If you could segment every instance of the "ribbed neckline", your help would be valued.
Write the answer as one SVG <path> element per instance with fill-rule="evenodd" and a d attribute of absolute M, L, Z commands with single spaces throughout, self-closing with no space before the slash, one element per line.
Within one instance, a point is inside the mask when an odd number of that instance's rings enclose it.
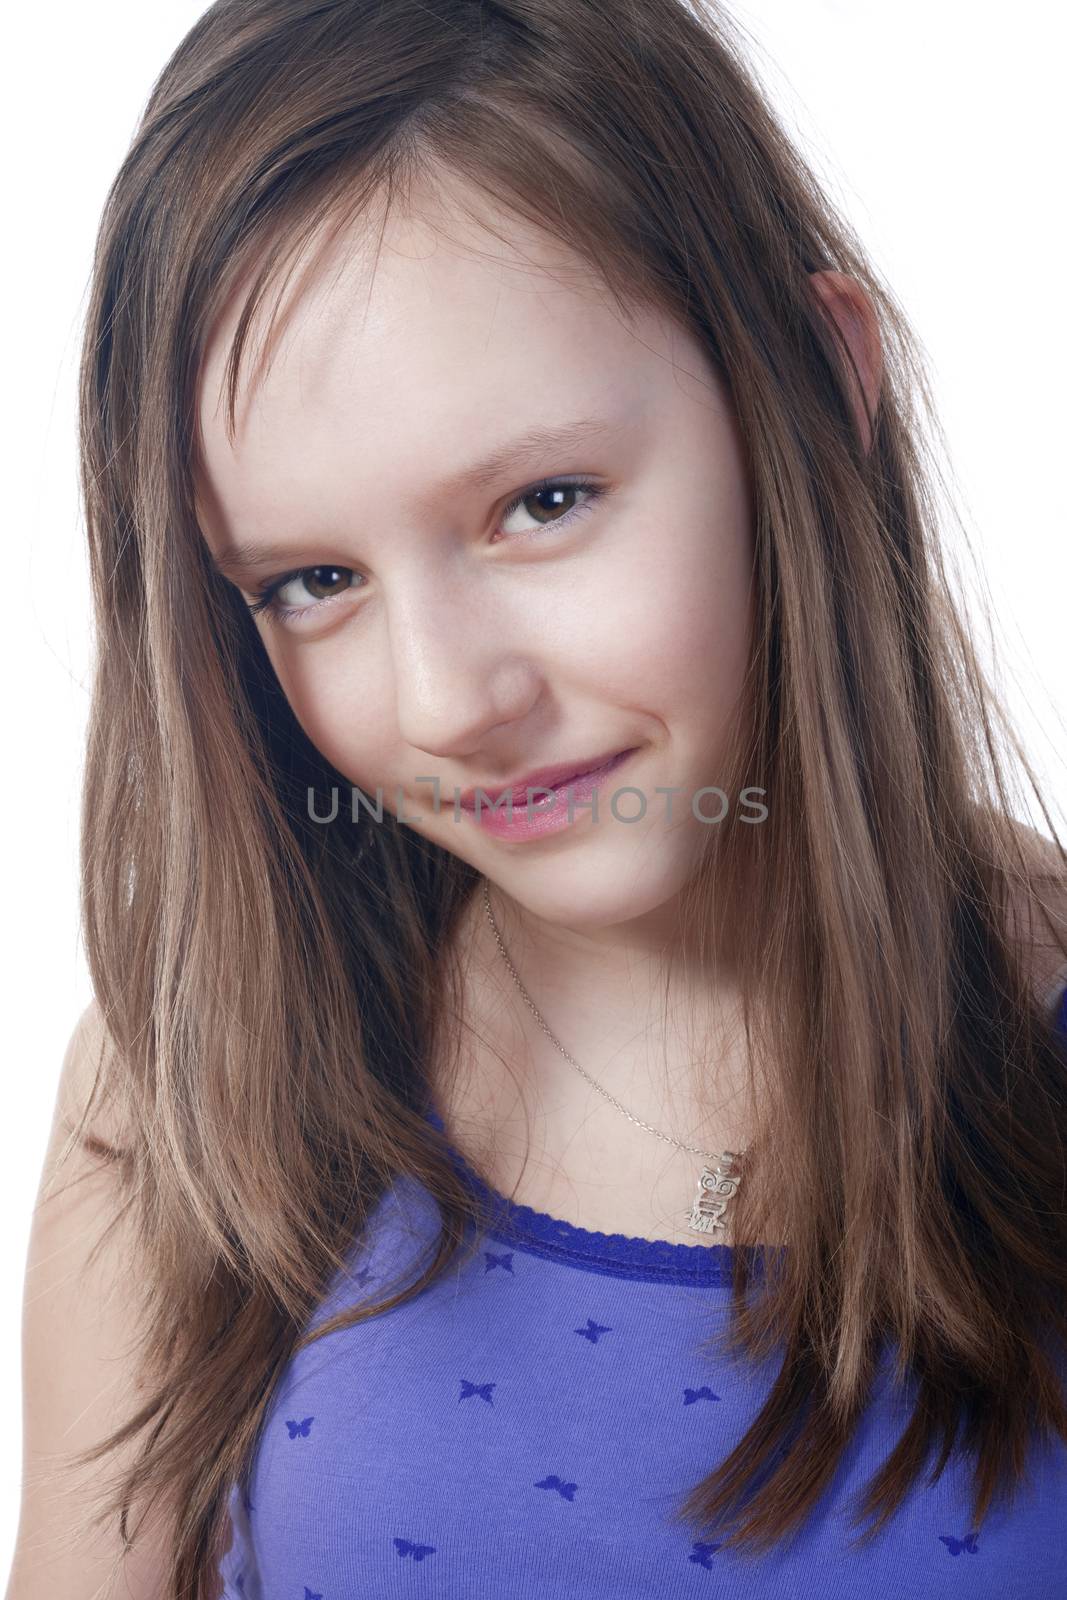
<path fill-rule="evenodd" d="M 482 1203 L 491 1223 L 486 1230 L 496 1241 L 588 1271 L 616 1277 L 677 1284 L 730 1286 L 733 1279 L 736 1248 L 722 1244 L 692 1245 L 589 1230 L 512 1200 L 485 1183 L 449 1141 L 448 1154 L 459 1175 Z M 433 1107 L 425 1112 L 426 1119 L 447 1137 L 444 1122 Z M 749 1252 L 750 1272 L 757 1277 L 761 1269 L 761 1251 Z"/>

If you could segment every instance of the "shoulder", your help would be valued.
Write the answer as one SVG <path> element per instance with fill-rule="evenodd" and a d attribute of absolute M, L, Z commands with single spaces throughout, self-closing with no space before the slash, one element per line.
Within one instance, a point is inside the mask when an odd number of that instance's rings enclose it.
<path fill-rule="evenodd" d="M 101 1007 L 97 999 L 93 998 L 76 1019 L 69 1037 L 62 1064 L 62 1083 L 69 1087 L 91 1083 L 99 1065 L 112 1046 Z"/>
<path fill-rule="evenodd" d="M 121 1085 L 117 1079 L 118 1053 L 99 1003 L 94 997 L 77 1018 L 68 1041 L 61 1068 L 56 1105 L 56 1121 L 69 1134 L 77 1131 L 81 1144 L 93 1154 L 114 1156 L 125 1147 L 122 1119 L 115 1102 L 120 1096 Z"/>

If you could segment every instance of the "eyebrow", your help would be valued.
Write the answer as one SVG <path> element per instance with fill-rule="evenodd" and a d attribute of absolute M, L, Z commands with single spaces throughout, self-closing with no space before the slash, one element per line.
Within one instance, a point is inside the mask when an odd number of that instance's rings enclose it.
<path fill-rule="evenodd" d="M 604 439 L 622 431 L 623 424 L 603 418 L 585 417 L 553 426 L 535 426 L 497 445 L 490 453 L 445 478 L 432 493 L 432 497 L 442 499 L 464 488 L 483 490 L 490 487 L 506 473 L 514 473 L 555 450 Z M 215 566 L 223 573 L 245 569 L 258 565 L 269 565 L 293 560 L 294 552 L 291 545 L 251 541 L 224 543 L 213 557 Z"/>

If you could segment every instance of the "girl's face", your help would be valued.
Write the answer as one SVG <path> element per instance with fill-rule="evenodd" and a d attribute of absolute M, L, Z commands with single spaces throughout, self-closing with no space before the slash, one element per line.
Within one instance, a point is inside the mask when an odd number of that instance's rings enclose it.
<path fill-rule="evenodd" d="M 342 774 L 417 831 L 468 861 L 535 914 L 587 928 L 650 916 L 679 890 L 695 867 L 703 829 L 723 811 L 719 795 L 695 793 L 721 782 L 721 741 L 747 666 L 752 620 L 752 512 L 745 456 L 728 392 L 699 345 L 681 326 L 653 311 L 626 325 L 586 268 L 537 231 L 502 213 L 495 218 L 507 245 L 426 189 L 407 213 L 392 212 L 385 230 L 350 231 L 304 288 L 290 295 L 275 346 L 261 369 L 259 334 L 249 344 L 232 447 L 223 422 L 222 373 L 239 306 L 234 298 L 212 331 L 199 390 L 204 472 L 197 491 L 201 525 L 216 564 L 250 604 L 273 582 L 276 606 L 255 618 L 281 686 L 309 738 Z M 523 806 L 522 779 L 547 766 L 574 772 L 628 751 L 620 765 L 600 778 L 594 816 L 586 784 L 545 799 L 544 808 Z M 512 789 L 512 829 L 505 804 L 481 814 L 456 804 L 456 791 Z M 339 826 L 351 815 L 351 795 L 342 793 Z"/>

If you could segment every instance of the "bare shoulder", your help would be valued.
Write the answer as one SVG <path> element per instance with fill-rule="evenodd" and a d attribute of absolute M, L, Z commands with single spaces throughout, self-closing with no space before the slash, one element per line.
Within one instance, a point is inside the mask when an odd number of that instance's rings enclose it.
<path fill-rule="evenodd" d="M 98 1002 L 93 998 L 77 1019 L 68 1042 L 61 1069 L 56 1102 L 56 1117 L 69 1132 L 81 1128 L 96 1141 L 117 1148 L 124 1148 L 128 1131 L 122 1127 L 117 1109 L 106 1097 L 107 1074 L 114 1069 L 116 1052 Z"/>
<path fill-rule="evenodd" d="M 32 1218 L 25 1274 L 22 1323 L 23 1444 L 21 1514 L 5 1600 L 44 1600 L 62 1594 L 66 1600 L 157 1600 L 164 1591 L 165 1520 L 155 1511 L 144 1523 L 145 1543 L 123 1558 L 116 1519 L 94 1529 L 90 1524 L 95 1505 L 91 1494 L 131 1458 L 138 1442 L 88 1467 L 74 1468 L 68 1458 L 99 1442 L 141 1405 L 135 1345 L 143 1280 L 138 1268 L 134 1227 L 123 1208 L 115 1163 L 100 1159 L 101 1150 L 122 1145 L 126 1137 L 113 1103 L 92 1109 L 111 1042 L 95 1001 L 77 1018 L 62 1063 L 51 1130 Z M 81 1125 L 83 1138 L 72 1137 Z"/>

